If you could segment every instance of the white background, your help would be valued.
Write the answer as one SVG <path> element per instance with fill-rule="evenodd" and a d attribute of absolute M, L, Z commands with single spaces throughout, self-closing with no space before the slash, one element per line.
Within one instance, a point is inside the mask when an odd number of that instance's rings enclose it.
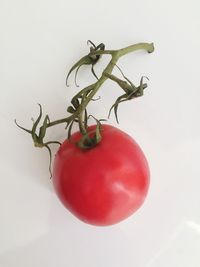
<path fill-rule="evenodd" d="M 5 267 L 134 267 L 200 267 L 200 191 L 200 125 L 199 121 L 200 109 L 199 103 L 200 95 L 199 81 L 200 43 L 200 0 L 136 1 L 94 1 L 88 0 L 80 1 L 56 0 L 0 0 L 0 266 Z M 38 115 L 38 103 L 42 104 L 45 112 L 53 119 L 64 117 L 71 97 L 77 90 L 73 84 L 73 74 L 70 79 L 71 88 L 66 88 L 65 81 L 67 71 L 76 60 L 89 52 L 86 42 L 89 38 L 97 44 L 104 42 L 107 49 L 115 49 L 139 42 L 155 42 L 155 53 L 149 54 L 142 51 L 131 54 L 121 59 L 118 63 L 126 75 L 137 85 L 142 74 L 150 78 L 149 86 L 142 98 L 123 104 L 119 107 L 120 128 L 134 137 L 145 152 L 151 168 L 151 187 L 145 203 L 137 213 L 123 222 L 111 227 L 94 227 L 80 222 L 63 207 L 54 193 L 48 171 L 48 155 L 45 149 L 34 149 L 30 136 L 16 127 L 13 122 L 15 118 L 26 127 L 32 127 L 31 117 Z M 102 98 L 99 102 L 91 103 L 90 112 L 99 117 L 106 117 L 110 106 L 121 92 L 119 88 L 111 82 L 106 82 L 99 94 Z M 78 75 L 79 83 L 82 87 L 94 81 L 88 67 L 83 67 Z M 64 140 L 65 132 L 61 126 L 49 130 L 49 138 Z M 106 56 L 96 68 L 97 73 L 100 73 L 110 58 Z M 109 123 L 116 125 L 113 116 Z"/>

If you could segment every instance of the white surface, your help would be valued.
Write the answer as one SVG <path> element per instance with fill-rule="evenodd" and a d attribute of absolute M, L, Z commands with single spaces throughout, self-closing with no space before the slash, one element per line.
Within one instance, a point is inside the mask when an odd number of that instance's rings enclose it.
<path fill-rule="evenodd" d="M 0 130 L 1 134 L 0 143 L 0 267 L 56 267 L 134 267 L 200 267 L 200 196 L 199 192 L 200 184 L 200 126 L 199 122 L 200 106 L 199 74 L 200 20 L 199 14 L 200 4 L 199 0 L 137 1 L 72 1 L 60 0 L 56 1 L 38 0 L 0 0 Z M 15 127 L 13 122 L 14 118 L 28 127 L 32 126 L 30 118 L 38 113 L 37 102 L 41 103 L 52 119 L 59 118 L 65 114 L 66 104 L 76 89 L 74 85 L 68 90 L 65 86 L 65 78 L 68 69 L 75 61 L 88 52 L 87 38 L 96 43 L 104 42 L 108 49 L 120 48 L 140 41 L 155 42 L 155 53 L 149 55 L 144 52 L 138 52 L 122 58 L 119 63 L 126 75 L 137 84 L 141 75 L 146 75 L 150 78 L 149 87 L 145 92 L 145 96 L 119 108 L 120 128 L 126 131 L 134 137 L 146 153 L 151 169 L 151 185 L 147 200 L 143 206 L 135 215 L 123 222 L 112 227 L 100 228 L 87 225 L 77 220 L 60 204 L 53 191 L 48 172 L 48 155 L 45 150 L 34 149 L 30 136 Z M 102 101 L 91 105 L 91 112 L 102 117 L 107 115 L 108 109 L 120 91 L 113 83 L 107 82 L 100 93 Z M 93 81 L 92 75 L 88 74 L 88 69 L 84 66 L 79 74 L 79 84 L 83 86 Z M 64 133 L 59 127 L 50 131 L 48 136 L 63 139 Z M 102 60 L 96 72 L 100 73 L 106 61 Z M 116 124 L 113 118 L 110 123 Z"/>

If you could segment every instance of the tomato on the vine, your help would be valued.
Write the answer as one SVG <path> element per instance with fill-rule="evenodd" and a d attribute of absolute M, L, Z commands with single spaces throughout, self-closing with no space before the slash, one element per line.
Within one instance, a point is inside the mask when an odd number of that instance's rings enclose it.
<path fill-rule="evenodd" d="M 95 225 L 104 226 L 117 223 L 134 213 L 142 204 L 146 196 L 148 190 L 150 173 L 147 161 L 141 149 L 135 141 L 128 135 L 119 129 L 107 124 L 102 124 L 102 141 L 93 148 L 86 150 L 81 149 L 75 144 L 81 137 L 80 131 L 75 133 L 60 146 L 55 158 L 53 172 L 53 182 L 57 195 L 66 208 L 72 212 L 77 217 L 84 222 Z M 97 126 L 95 125 L 89 127 L 89 131 Z"/>
<path fill-rule="evenodd" d="M 66 82 L 68 86 L 68 79 L 72 72 L 76 70 L 75 75 L 75 83 L 77 86 L 77 74 L 81 66 L 90 64 L 92 73 L 98 81 L 84 87 L 72 97 L 70 104 L 66 109 L 69 114 L 65 117 L 52 121 L 47 113 L 43 119 L 43 112 L 42 107 L 39 103 L 39 113 L 37 119 L 33 121 L 32 129 L 27 129 L 15 122 L 18 127 L 31 135 L 35 147 L 42 148 L 46 148 L 49 154 L 49 169 L 50 177 L 52 177 L 52 157 L 51 144 L 61 145 L 55 157 L 53 172 L 53 183 L 57 194 L 64 205 L 68 209 L 81 220 L 87 223 L 95 225 L 111 225 L 117 223 L 126 218 L 136 211 L 142 204 L 146 196 L 149 185 L 149 169 L 147 161 L 142 151 L 136 142 L 128 135 L 122 131 L 112 126 L 105 124 L 101 124 L 104 118 L 96 119 L 91 113 L 88 117 L 88 112 L 87 108 L 90 101 L 95 100 L 95 95 L 106 80 L 110 80 L 120 87 L 122 92 L 112 105 L 109 111 L 108 118 L 113 110 L 118 123 L 118 108 L 121 103 L 135 99 L 142 96 L 148 85 L 144 81 L 145 76 L 142 76 L 138 86 L 134 85 L 123 73 L 121 69 L 117 64 L 119 59 L 129 53 L 142 49 L 151 54 L 154 50 L 154 43 L 137 43 L 117 50 L 105 49 L 103 42 L 96 46 L 92 41 L 88 40 L 88 44 L 91 44 L 90 53 L 84 56 L 75 63 L 70 69 L 67 75 Z M 67 132 L 68 139 L 61 144 L 59 140 L 46 140 L 45 136 L 48 128 L 60 124 L 64 124 Z M 94 67 L 103 55 L 110 55 L 111 59 L 99 77 L 95 73 Z M 79 131 L 71 135 L 74 123 L 78 123 Z M 112 74 L 115 67 L 120 71 L 122 78 Z M 89 126 L 88 122 L 91 117 L 96 121 L 96 125 Z"/>

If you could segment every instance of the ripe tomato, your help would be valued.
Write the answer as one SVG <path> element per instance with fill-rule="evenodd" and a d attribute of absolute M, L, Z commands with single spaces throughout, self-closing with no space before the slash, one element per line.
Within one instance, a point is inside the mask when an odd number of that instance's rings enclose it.
<path fill-rule="evenodd" d="M 77 132 L 72 135 L 70 140 L 66 140 L 60 147 L 55 157 L 53 173 L 53 182 L 57 195 L 66 208 L 81 220 L 87 223 L 101 226 L 112 225 L 126 218 L 136 211 L 140 207 L 144 200 L 148 190 L 149 184 L 149 168 L 145 157 L 142 151 L 136 142 L 128 135 L 122 131 L 110 125 L 102 124 L 102 141 L 94 148 L 87 150 L 82 150 L 75 144 L 80 138 L 80 133 Z M 88 128 L 93 129 L 95 125 Z"/>

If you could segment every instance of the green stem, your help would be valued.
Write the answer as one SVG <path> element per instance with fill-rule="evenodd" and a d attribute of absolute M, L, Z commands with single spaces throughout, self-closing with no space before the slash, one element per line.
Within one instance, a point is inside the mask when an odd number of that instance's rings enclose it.
<path fill-rule="evenodd" d="M 68 117 L 62 119 L 56 120 L 47 124 L 46 128 L 48 128 L 52 126 L 58 125 L 59 124 L 71 122 L 75 117 L 76 116 L 72 115 Z"/>
<path fill-rule="evenodd" d="M 141 50 L 141 49 L 145 50 L 149 53 L 152 53 L 154 51 L 154 47 L 153 43 L 139 43 L 137 44 L 131 45 L 127 47 L 123 48 L 119 50 L 118 49 L 118 53 L 119 57 L 123 56 L 129 53 L 133 52 L 137 50 Z"/>
<path fill-rule="evenodd" d="M 68 107 L 68 112 L 73 114 L 67 117 L 50 122 L 48 114 L 44 120 L 42 126 L 38 129 L 42 116 L 42 108 L 39 104 L 40 109 L 39 116 L 33 125 L 32 130 L 29 130 L 20 126 L 15 120 L 15 122 L 18 127 L 32 135 L 33 142 L 36 147 L 45 147 L 49 150 L 50 161 L 49 170 L 51 175 L 51 168 L 52 154 L 49 145 L 52 144 L 61 144 L 57 141 L 44 142 L 44 138 L 46 133 L 46 129 L 59 124 L 66 123 L 68 128 L 68 138 L 70 138 L 72 126 L 74 122 L 78 122 L 80 131 L 82 135 L 81 139 L 77 143 L 78 147 L 82 149 L 88 149 L 93 147 L 101 141 L 101 127 L 100 120 L 95 119 L 97 123 L 96 129 L 89 131 L 87 124 L 88 119 L 86 109 L 88 105 L 104 82 L 108 79 L 110 79 L 117 83 L 126 93 L 119 97 L 109 111 L 114 110 L 117 121 L 117 110 L 119 103 L 129 100 L 142 95 L 144 89 L 148 86 L 143 83 L 143 77 L 141 78 L 140 87 L 135 87 L 129 79 L 122 74 L 126 81 L 122 80 L 111 74 L 118 60 L 123 56 L 134 51 L 143 49 L 150 53 L 154 51 L 154 47 L 153 43 L 140 43 L 131 45 L 121 49 L 115 50 L 104 50 L 105 46 L 101 43 L 98 47 L 94 46 L 89 54 L 83 57 L 73 65 L 68 74 L 67 79 L 72 72 L 76 69 L 79 70 L 80 66 L 85 65 L 92 65 L 92 72 L 96 77 L 93 67 L 99 59 L 101 55 L 110 55 L 111 59 L 99 79 L 94 83 L 84 88 L 72 98 L 71 103 L 73 105 Z M 77 72 L 76 70 L 75 81 L 76 83 L 76 79 Z M 94 136 L 90 135 L 94 133 Z"/>
<path fill-rule="evenodd" d="M 84 111 L 83 111 L 79 114 L 78 118 L 79 124 L 80 133 L 81 131 L 82 135 L 86 135 L 87 134 L 87 130 L 85 126 L 84 120 L 83 119 L 83 115 Z"/>
<path fill-rule="evenodd" d="M 107 54 L 111 55 L 111 59 L 101 76 L 96 82 L 81 90 L 73 99 L 77 98 L 82 97 L 81 104 L 78 106 L 73 114 L 65 118 L 46 123 L 40 127 L 40 130 L 44 130 L 47 128 L 60 124 L 65 123 L 69 124 L 74 120 L 78 119 L 79 125 L 80 130 L 83 135 L 87 135 L 87 130 L 83 118 L 83 114 L 87 106 L 102 85 L 112 74 L 112 72 L 118 60 L 123 56 L 134 51 L 143 49 L 150 53 L 154 51 L 153 43 L 140 43 L 131 45 L 121 49 L 117 50 L 98 50 L 90 52 L 89 54 L 78 61 L 72 68 L 69 73 L 70 73 L 77 67 L 81 64 L 88 64 L 90 58 L 95 55 L 103 55 Z M 42 143 L 43 137 L 40 144 L 44 144 Z M 40 116 L 39 119 L 40 121 Z M 34 133 L 35 135 L 35 130 Z"/>

